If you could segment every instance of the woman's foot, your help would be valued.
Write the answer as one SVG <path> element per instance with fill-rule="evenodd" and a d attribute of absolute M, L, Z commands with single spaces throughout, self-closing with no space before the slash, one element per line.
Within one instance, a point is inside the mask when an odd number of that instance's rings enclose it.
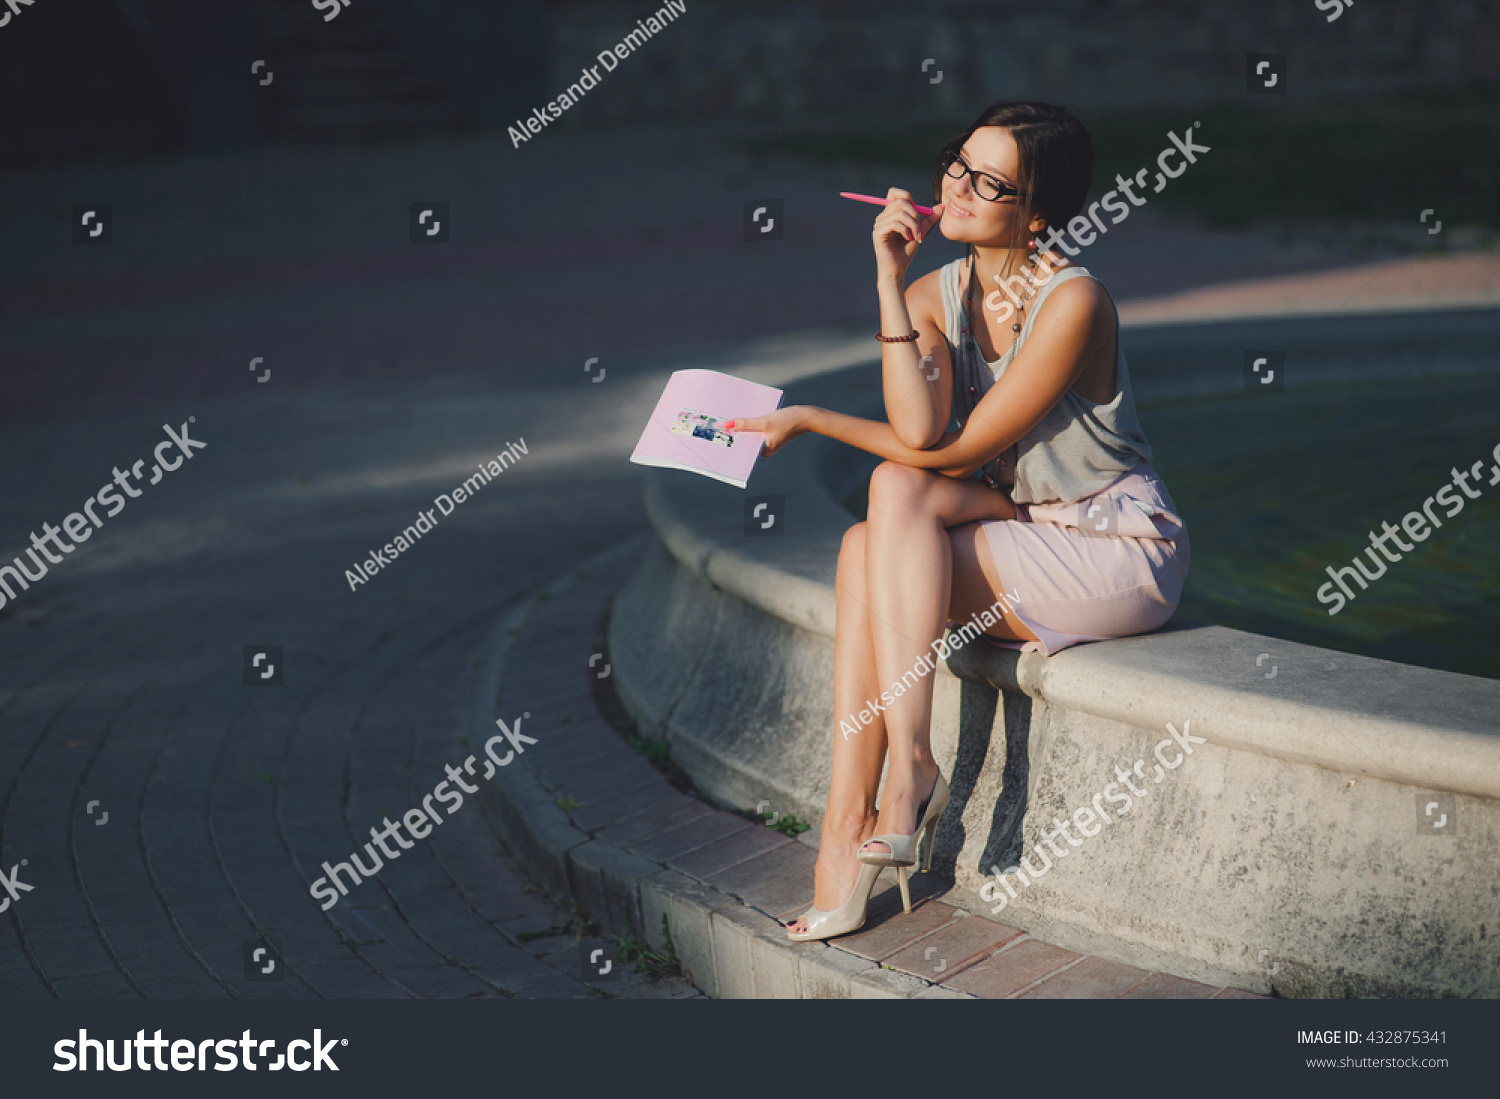
<path fill-rule="evenodd" d="M 836 826 L 825 818 L 815 869 L 815 890 L 813 907 L 823 911 L 835 910 L 846 901 L 858 881 L 862 867 L 856 856 L 859 848 L 876 831 L 876 817 L 871 813 Z M 801 933 L 807 930 L 805 919 L 799 917 L 786 925 L 791 932 Z"/>
<path fill-rule="evenodd" d="M 897 776 L 889 775 L 882 796 L 876 828 L 869 835 L 912 835 L 918 826 L 918 810 L 934 791 L 940 772 L 938 765 L 930 757 L 915 766 L 904 782 L 899 782 Z M 864 849 L 871 854 L 890 854 L 890 845 L 876 840 Z"/>

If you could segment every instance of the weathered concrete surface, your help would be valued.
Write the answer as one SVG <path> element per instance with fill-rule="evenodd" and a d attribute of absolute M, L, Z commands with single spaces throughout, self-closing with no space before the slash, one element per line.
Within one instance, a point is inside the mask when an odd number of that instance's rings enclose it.
<path fill-rule="evenodd" d="M 1230 980 L 1291 995 L 1500 995 L 1500 953 L 1494 947 L 1500 866 L 1489 854 L 1500 839 L 1500 683 L 1390 663 L 1210 626 L 1183 624 L 1154 635 L 1074 648 L 1049 659 L 978 644 L 961 651 L 937 674 L 933 747 L 954 788 L 954 803 L 940 831 L 939 855 L 952 861 L 956 887 L 975 893 L 974 906 L 1062 945 L 1210 983 Z M 838 715 L 832 713 L 832 586 L 839 534 L 851 521 L 834 498 L 857 463 L 825 468 L 826 450 L 805 445 L 763 462 L 745 496 L 786 495 L 785 536 L 745 538 L 741 496 L 684 473 L 652 472 L 646 502 L 659 539 L 615 603 L 610 641 L 622 696 L 643 727 L 670 739 L 675 755 L 709 794 L 743 807 L 763 798 L 819 820 Z M 1044 831 L 1112 792 L 1113 822 L 1075 846 L 1060 837 L 1049 869 L 1034 850 Z M 986 882 L 991 867 L 1011 868 L 1024 853 L 1042 874 L 1011 898 Z M 867 396 L 847 375 L 805 384 L 787 400 L 818 402 L 835 388 L 844 407 Z M 1117 768 L 1132 771 L 1140 793 L 1125 809 Z M 1191 756 L 1177 749 L 1166 724 L 1193 738 Z M 1277 653 L 1274 679 L 1256 659 L 1270 647 Z"/>

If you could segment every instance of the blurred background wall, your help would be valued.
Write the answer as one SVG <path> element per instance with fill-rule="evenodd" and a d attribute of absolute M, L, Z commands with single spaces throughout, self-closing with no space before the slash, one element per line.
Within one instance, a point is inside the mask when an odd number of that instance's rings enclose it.
<path fill-rule="evenodd" d="M 1244 94 L 1247 51 L 1289 56 L 1288 97 L 1304 101 L 1395 90 L 1448 89 L 1500 78 L 1500 0 L 1390 5 L 1368 3 L 1329 22 L 1342 0 L 1307 0 L 1249 5 L 1226 0 L 1053 0 L 1047 2 L 947 0 L 922 5 L 874 0 L 806 0 L 748 5 L 724 0 L 688 0 L 686 13 L 606 78 L 609 95 L 590 95 L 553 125 L 560 130 L 609 122 L 764 123 L 780 129 L 966 120 L 979 103 L 1020 95 L 1058 98 L 1089 111 L 1229 102 Z M 384 142 L 503 127 L 548 101 L 654 9 L 650 0 L 349 0 L 332 20 L 305 0 L 34 0 L 0 26 L 0 166 L 87 162 L 287 144 Z"/>

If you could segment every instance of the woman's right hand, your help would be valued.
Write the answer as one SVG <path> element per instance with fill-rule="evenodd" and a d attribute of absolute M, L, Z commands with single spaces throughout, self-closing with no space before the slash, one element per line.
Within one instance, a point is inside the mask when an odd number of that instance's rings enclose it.
<path fill-rule="evenodd" d="M 918 215 L 909 192 L 898 188 L 890 188 L 886 197 L 889 203 L 876 218 L 872 234 L 876 256 L 878 273 L 884 278 L 902 279 L 923 238 L 940 219 L 943 208 L 941 203 L 936 206 L 932 215 Z"/>

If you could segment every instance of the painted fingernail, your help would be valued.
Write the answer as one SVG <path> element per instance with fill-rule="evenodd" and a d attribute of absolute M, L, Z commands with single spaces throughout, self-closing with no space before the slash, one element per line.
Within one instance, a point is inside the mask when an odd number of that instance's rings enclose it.
<path fill-rule="evenodd" d="M 725 431 L 731 431 L 735 429 L 735 420 L 728 420 L 725 424 Z"/>

